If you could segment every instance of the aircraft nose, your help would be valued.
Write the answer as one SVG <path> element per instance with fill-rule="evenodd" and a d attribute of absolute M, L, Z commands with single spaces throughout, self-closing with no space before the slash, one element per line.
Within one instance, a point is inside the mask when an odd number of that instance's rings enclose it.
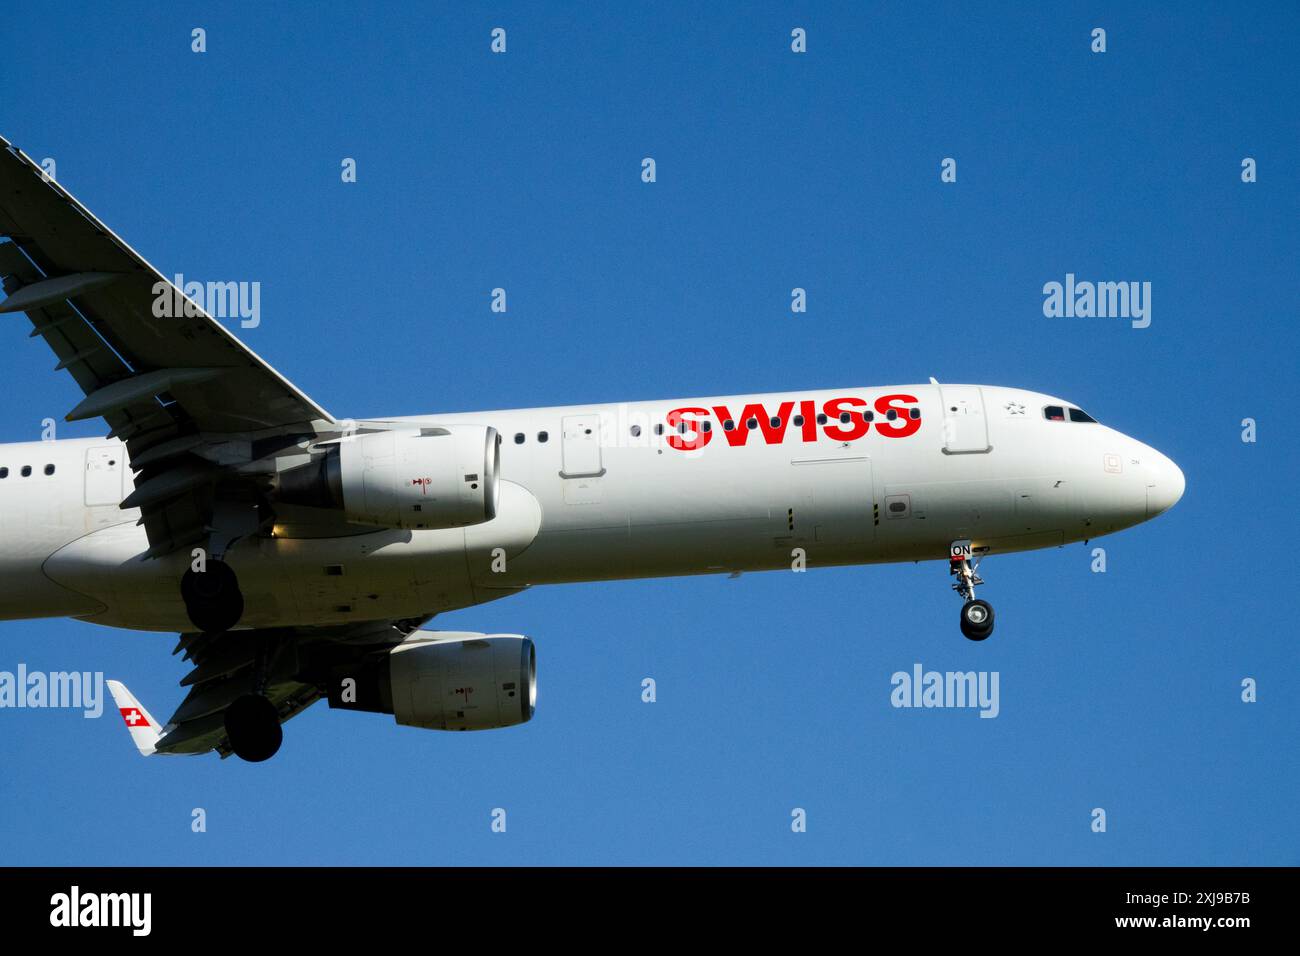
<path fill-rule="evenodd" d="M 1181 498 L 1185 489 L 1185 478 L 1180 468 L 1168 457 L 1157 451 L 1147 457 L 1148 476 L 1147 489 L 1147 517 L 1151 518 L 1163 513 L 1175 505 Z"/>

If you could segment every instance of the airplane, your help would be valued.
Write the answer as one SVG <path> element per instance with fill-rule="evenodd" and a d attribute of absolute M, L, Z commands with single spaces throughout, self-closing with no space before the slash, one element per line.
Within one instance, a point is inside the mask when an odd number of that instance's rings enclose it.
<path fill-rule="evenodd" d="M 282 724 L 322 697 L 334 708 L 393 715 L 399 725 L 452 731 L 505 727 L 529 721 L 536 705 L 536 651 L 526 635 L 426 630 L 439 613 L 485 604 L 540 584 L 944 560 L 961 603 L 960 630 L 976 642 L 993 633 L 993 608 L 976 594 L 982 558 L 1094 539 L 1147 521 L 1174 506 L 1185 489 L 1181 469 L 1157 450 L 1098 422 L 1073 402 L 1021 388 L 939 382 L 349 420 L 335 417 L 286 380 L 119 238 L 26 155 L 0 138 L 0 313 L 23 313 L 83 394 L 67 421 L 104 419 L 106 437 L 0 444 L 0 619 L 66 617 L 121 628 L 179 633 L 176 651 L 194 666 L 181 681 L 188 694 L 166 724 L 159 724 L 121 682 L 108 684 L 137 749 L 145 755 L 217 754 L 257 762 L 275 755 L 283 739 Z M 158 317 L 159 298 L 180 296 L 186 306 L 173 317 Z"/>

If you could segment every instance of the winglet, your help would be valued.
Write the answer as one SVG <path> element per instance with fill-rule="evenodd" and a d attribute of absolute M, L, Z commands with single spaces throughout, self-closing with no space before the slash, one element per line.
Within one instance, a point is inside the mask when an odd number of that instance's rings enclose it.
<path fill-rule="evenodd" d="M 107 686 L 139 752 L 145 756 L 155 755 L 156 745 L 162 734 L 162 728 L 143 706 L 139 702 L 123 683 L 115 680 L 107 680 Z"/>

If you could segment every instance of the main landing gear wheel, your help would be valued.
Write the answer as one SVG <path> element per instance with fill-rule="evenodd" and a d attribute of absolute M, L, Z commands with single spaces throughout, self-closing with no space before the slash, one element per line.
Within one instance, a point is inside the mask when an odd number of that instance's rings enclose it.
<path fill-rule="evenodd" d="M 208 559 L 204 571 L 198 572 L 192 569 L 187 569 L 181 580 L 181 593 L 189 618 L 198 630 L 207 633 L 220 633 L 231 629 L 239 622 L 244 610 L 244 600 L 234 571 L 228 564 L 218 559 Z"/>
<path fill-rule="evenodd" d="M 975 586 L 985 583 L 976 572 L 978 561 L 972 564 L 971 557 L 976 551 L 986 552 L 988 548 L 974 549 L 970 540 L 953 541 L 950 547 L 950 574 L 958 578 L 951 586 L 964 600 L 960 618 L 960 627 L 964 636 L 973 641 L 983 641 L 993 633 L 994 615 L 992 606 L 986 601 L 975 598 Z"/>
<path fill-rule="evenodd" d="M 282 743 L 283 733 L 275 706 L 265 697 L 260 694 L 246 694 L 236 699 L 226 710 L 224 719 L 226 731 L 232 751 L 243 760 L 251 762 L 262 762 L 275 755 Z"/>
<path fill-rule="evenodd" d="M 977 599 L 966 602 L 961 610 L 960 624 L 961 630 L 964 636 L 973 641 L 981 641 L 990 636 L 993 630 L 994 618 L 993 608 L 984 600 Z"/>

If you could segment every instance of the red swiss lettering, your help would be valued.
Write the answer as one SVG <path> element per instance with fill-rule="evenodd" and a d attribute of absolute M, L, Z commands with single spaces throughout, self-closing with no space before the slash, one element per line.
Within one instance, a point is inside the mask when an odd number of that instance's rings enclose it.
<path fill-rule="evenodd" d="M 919 402 L 915 396 L 904 394 L 893 394 L 880 397 L 875 402 L 875 411 L 884 419 L 877 421 L 877 431 L 883 436 L 895 438 L 907 437 L 916 433 L 922 424 L 920 418 L 910 418 L 910 409 L 903 403 L 909 403 L 914 406 Z M 898 417 L 893 421 L 888 420 L 888 415 L 892 409 Z"/>
<path fill-rule="evenodd" d="M 800 413 L 803 420 L 802 425 L 802 439 L 805 443 L 817 441 L 816 404 L 811 400 L 803 400 L 800 404 Z"/>
<path fill-rule="evenodd" d="M 688 451 L 702 448 L 708 444 L 712 437 L 712 432 L 704 430 L 701 423 L 707 420 L 709 409 L 700 407 L 686 407 L 672 410 L 667 414 L 666 419 L 670 432 L 667 438 L 668 445 L 674 449 Z M 686 428 L 683 433 L 680 428 L 684 423 Z"/>
<path fill-rule="evenodd" d="M 848 441 L 857 439 L 865 435 L 870 430 L 870 424 L 859 415 L 851 415 L 848 424 L 842 427 L 838 424 L 828 423 L 824 428 L 826 435 L 833 440 Z M 868 403 L 863 399 L 851 397 L 831 399 L 825 403 L 823 410 L 832 421 L 838 420 L 848 407 L 865 407 Z"/>
<path fill-rule="evenodd" d="M 745 406 L 738 419 L 733 419 L 726 406 L 715 406 L 713 410 L 721 424 L 731 419 L 734 423 L 734 428 L 729 431 L 725 430 L 725 423 L 723 433 L 729 444 L 734 447 L 746 445 L 750 429 L 748 423 L 750 419 L 756 420 L 758 429 L 762 431 L 765 441 L 769 444 L 776 444 L 782 442 L 794 405 L 794 401 L 782 403 L 775 417 L 779 423 L 774 427 L 771 423 L 769 415 L 762 404 L 750 404 Z"/>

